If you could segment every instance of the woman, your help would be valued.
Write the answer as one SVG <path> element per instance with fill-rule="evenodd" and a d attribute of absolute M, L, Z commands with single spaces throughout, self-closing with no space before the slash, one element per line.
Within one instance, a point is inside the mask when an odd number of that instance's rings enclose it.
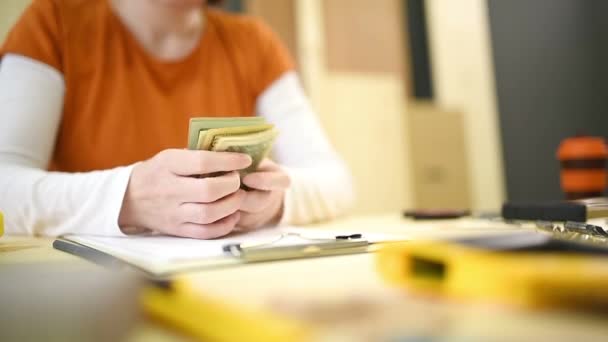
<path fill-rule="evenodd" d="M 9 34 L 0 52 L 0 209 L 5 212 L 8 232 L 49 235 L 76 234 L 121 235 L 150 230 L 178 236 L 197 238 L 214 238 L 227 234 L 235 228 L 252 229 L 275 223 L 301 224 L 333 217 L 343 212 L 350 204 L 352 195 L 350 178 L 347 170 L 327 141 L 301 89 L 290 57 L 273 33 L 257 19 L 229 14 L 208 8 L 205 0 L 35 0 Z M 190 116 L 239 116 L 262 115 L 281 132 L 273 151 L 273 161 L 265 160 L 258 171 L 240 179 L 236 171 L 249 165 L 251 159 L 241 154 L 183 150 Z M 188 176 L 228 170 L 224 176 L 201 179 Z M 242 181 L 251 191 L 239 190 Z"/>

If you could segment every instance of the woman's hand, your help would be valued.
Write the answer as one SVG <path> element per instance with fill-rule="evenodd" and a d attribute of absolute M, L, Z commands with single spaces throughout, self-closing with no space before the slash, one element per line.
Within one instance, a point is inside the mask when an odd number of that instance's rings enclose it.
<path fill-rule="evenodd" d="M 290 186 L 290 180 L 288 175 L 275 163 L 266 158 L 260 165 L 257 171 L 249 174 L 243 178 L 242 182 L 252 190 L 246 192 L 245 198 L 241 205 L 240 212 L 240 219 L 237 224 L 240 228 L 247 229 L 255 229 L 278 221 L 282 213 L 284 196 L 285 190 Z"/>
<path fill-rule="evenodd" d="M 176 236 L 204 239 L 216 238 L 230 233 L 241 218 L 241 209 L 247 196 L 246 191 L 240 190 L 240 179 L 237 170 L 243 169 L 251 165 L 251 158 L 245 154 L 222 152 L 198 151 L 171 149 L 161 152 L 152 158 L 139 164 L 134 167 L 123 201 L 119 217 L 119 226 L 124 230 L 130 227 L 144 228 Z M 193 175 L 209 174 L 217 172 L 230 172 L 222 176 L 203 178 L 189 177 Z M 253 182 L 254 186 L 259 183 Z"/>

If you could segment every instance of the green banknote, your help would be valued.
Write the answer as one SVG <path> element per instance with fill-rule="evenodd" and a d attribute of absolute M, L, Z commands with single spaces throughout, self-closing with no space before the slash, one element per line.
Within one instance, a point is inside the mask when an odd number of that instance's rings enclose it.
<path fill-rule="evenodd" d="M 235 152 L 247 154 L 252 158 L 252 165 L 246 169 L 240 171 L 241 177 L 256 170 L 263 159 L 267 157 L 278 134 L 278 130 L 271 124 L 266 123 L 264 117 L 230 117 L 228 118 L 194 118 L 190 120 L 188 148 L 193 149 L 223 152 Z"/>
<path fill-rule="evenodd" d="M 224 136 L 246 136 L 250 134 L 265 131 L 273 128 L 274 126 L 270 124 L 263 124 L 261 125 L 242 126 L 234 127 L 213 128 L 205 131 L 201 131 L 199 134 L 199 138 L 197 146 L 197 149 L 206 150 L 211 150 L 212 144 L 216 138 Z"/>
<path fill-rule="evenodd" d="M 258 125 L 266 123 L 263 117 L 236 117 L 214 118 L 200 117 L 202 118 L 190 118 L 188 140 L 188 149 L 197 149 L 199 138 L 202 132 L 204 138 L 205 131 L 215 128 L 217 128 L 247 126 Z"/>
<path fill-rule="evenodd" d="M 235 152 L 247 154 L 252 158 L 252 164 L 247 168 L 240 171 L 241 177 L 256 170 L 263 159 L 267 157 L 278 134 L 278 130 L 271 128 L 267 130 L 255 133 L 229 136 L 230 135 L 217 136 L 212 143 L 210 150 L 221 152 Z"/>

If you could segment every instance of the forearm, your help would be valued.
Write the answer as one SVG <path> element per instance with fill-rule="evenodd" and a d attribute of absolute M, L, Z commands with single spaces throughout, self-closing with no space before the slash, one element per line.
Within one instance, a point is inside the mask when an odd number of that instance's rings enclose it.
<path fill-rule="evenodd" d="M 5 216 L 6 226 L 8 234 L 21 234 L 55 236 L 70 233 L 100 235 L 123 235 L 118 225 L 118 217 L 122 203 L 122 199 L 129 180 L 131 167 L 124 167 L 108 170 L 83 173 L 69 173 L 49 172 L 1 160 L 0 169 L 0 206 Z"/>
<path fill-rule="evenodd" d="M 14 234 L 58 235 L 72 233 L 107 235 L 121 235 L 117 220 L 132 167 L 126 167 L 103 171 L 83 173 L 69 173 L 49 172 L 45 170 L 49 162 L 60 122 L 65 88 L 63 77 L 60 72 L 40 62 L 19 55 L 7 55 L 2 60 L 0 67 L 0 173 L 0 209 L 5 214 L 7 233 Z"/>

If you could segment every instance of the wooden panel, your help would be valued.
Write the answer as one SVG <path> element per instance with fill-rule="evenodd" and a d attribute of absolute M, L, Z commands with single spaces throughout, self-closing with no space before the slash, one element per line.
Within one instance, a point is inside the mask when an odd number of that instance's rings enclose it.
<path fill-rule="evenodd" d="M 403 69 L 404 52 L 403 47 L 403 1 L 395 0 L 372 1 L 366 0 L 323 0 L 326 37 L 327 62 L 331 71 L 364 72 L 380 72 L 401 73 Z"/>
<path fill-rule="evenodd" d="M 409 119 L 411 155 L 411 164 L 413 179 L 412 183 L 416 207 L 428 209 L 441 208 L 471 208 L 469 173 L 465 141 L 463 115 L 458 113 L 443 112 L 430 104 L 423 103 L 409 106 Z"/>
<path fill-rule="evenodd" d="M 277 33 L 292 55 L 297 60 L 296 30 L 295 15 L 295 0 L 245 0 L 245 9 L 248 13 L 259 16 L 264 19 L 269 26 Z"/>

